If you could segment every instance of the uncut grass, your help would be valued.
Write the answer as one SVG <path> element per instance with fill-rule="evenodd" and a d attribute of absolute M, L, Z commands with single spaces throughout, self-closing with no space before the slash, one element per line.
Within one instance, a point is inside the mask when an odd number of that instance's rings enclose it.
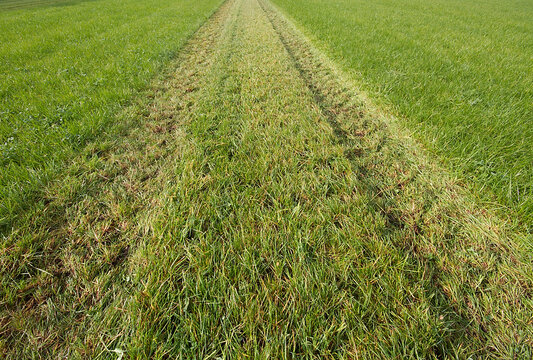
<path fill-rule="evenodd" d="M 274 357 L 279 358 L 419 357 L 430 358 L 475 355 L 487 357 L 529 356 L 531 351 L 531 269 L 520 236 L 507 231 L 507 225 L 480 208 L 443 170 L 435 166 L 402 132 L 365 105 L 321 58 L 265 3 L 266 14 L 255 0 L 229 1 L 189 46 L 174 75 L 157 86 L 149 106 L 138 104 L 138 127 L 127 137 L 91 147 L 66 179 L 49 188 L 46 207 L 27 216 L 9 239 L 10 253 L 2 252 L 3 289 L 9 290 L 10 309 L 2 319 L 3 332 L 10 331 L 9 357 L 56 348 L 56 354 L 75 353 L 115 359 L 119 348 L 130 358 Z M 63 306 L 65 311 L 50 323 L 50 310 Z M 59 213 L 66 213 L 61 223 L 54 224 Z M 72 318 L 79 328 L 71 331 Z"/>
<path fill-rule="evenodd" d="M 511 208 L 510 217 L 528 229 L 533 222 L 533 154 L 531 144 L 533 140 L 533 74 L 531 64 L 533 53 L 533 5 L 528 0 L 488 1 L 462 1 L 382 0 L 370 2 L 346 0 L 324 1 L 320 0 L 304 1 L 274 0 L 275 4 L 288 14 L 313 38 L 315 43 L 352 75 L 371 96 L 400 116 L 404 122 L 426 146 L 445 160 L 448 165 L 473 183 L 487 198 Z"/>
<path fill-rule="evenodd" d="M 111 1 L 75 2 L 69 6 L 52 6 L 6 11 L 0 15 L 0 136 L 0 226 L 6 231 L 15 217 L 35 199 L 43 185 L 62 170 L 66 161 L 74 156 L 77 150 L 112 125 L 116 112 L 130 100 L 170 60 L 189 37 L 221 2 L 212 0 L 199 2 L 187 0 L 177 1 Z"/>

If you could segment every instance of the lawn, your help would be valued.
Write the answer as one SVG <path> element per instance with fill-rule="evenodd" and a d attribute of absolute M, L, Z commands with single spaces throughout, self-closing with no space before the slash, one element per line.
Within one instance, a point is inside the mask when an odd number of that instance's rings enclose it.
<path fill-rule="evenodd" d="M 7 229 L 14 218 L 37 196 L 48 181 L 58 175 L 68 162 L 82 146 L 112 126 L 116 112 L 146 85 L 161 68 L 170 61 L 187 39 L 214 10 L 221 1 L 167 0 L 97 0 L 93 1 L 32 1 L 0 1 L 0 129 L 0 226 Z"/>
<path fill-rule="evenodd" d="M 287 14 L 314 40 L 315 44 L 342 66 L 376 102 L 398 116 L 431 151 L 439 155 L 447 165 L 476 187 L 475 191 L 512 209 L 512 219 L 530 227 L 533 222 L 533 24 L 533 2 L 526 0 L 487 1 L 463 0 L 331 0 L 272 0 Z"/>

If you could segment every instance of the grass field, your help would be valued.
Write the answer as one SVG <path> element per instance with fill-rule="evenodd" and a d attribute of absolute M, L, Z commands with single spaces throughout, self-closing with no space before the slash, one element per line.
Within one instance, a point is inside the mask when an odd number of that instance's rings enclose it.
<path fill-rule="evenodd" d="M 516 211 L 512 217 L 531 227 L 533 220 L 533 23 L 533 2 L 526 0 L 487 1 L 439 0 L 379 0 L 375 1 L 355 0 L 273 0 L 277 5 L 300 25 L 316 44 L 353 76 L 372 97 L 398 114 L 419 140 L 445 160 L 448 165 L 477 186 L 477 190 Z"/>
<path fill-rule="evenodd" d="M 229 0 L 215 13 L 149 87 L 115 115 L 116 131 L 105 131 L 81 149 L 61 176 L 42 188 L 43 196 L 17 218 L 0 249 L 0 348 L 5 358 L 99 358 L 103 359 L 234 358 L 423 358 L 530 358 L 533 354 L 533 277 L 530 239 L 485 206 L 424 150 L 395 119 L 359 96 L 353 84 L 266 0 Z"/>
<path fill-rule="evenodd" d="M 115 113 L 134 95 L 175 55 L 177 51 L 221 1 L 215 0 L 198 1 L 141 0 L 95 0 L 97 1 L 0 2 L 0 134 L 0 226 L 8 227 L 16 215 L 33 200 L 48 180 L 59 174 L 66 161 L 74 156 L 79 148 L 108 128 L 113 121 Z"/>
<path fill-rule="evenodd" d="M 27 78 L 36 91 L 27 95 L 16 87 L 4 93 L 21 118 L 32 112 L 21 107 L 24 99 L 44 113 L 57 99 L 86 99 L 70 120 L 52 126 L 18 127 L 24 136 L 11 141 L 31 148 L 25 140 L 42 133 L 43 158 L 53 158 L 55 166 L 21 162 L 16 169 L 49 169 L 49 176 L 26 186 L 42 185 L 31 204 L 11 218 L 0 247 L 0 356 L 7 359 L 149 359 L 233 359 L 237 358 L 312 359 L 447 359 L 525 359 L 533 357 L 533 247 L 530 234 L 520 232 L 515 223 L 484 202 L 413 137 L 403 121 L 362 94 L 351 73 L 346 74 L 267 0 L 227 0 L 181 48 L 187 37 L 216 6 L 216 2 L 198 4 L 189 0 L 115 3 L 98 1 L 59 7 L 38 6 L 28 10 L 9 10 L 14 19 L 30 10 L 40 22 L 48 12 L 79 11 L 82 25 L 105 26 L 78 6 L 90 7 L 117 20 L 98 36 L 87 35 L 92 50 L 104 43 L 111 44 L 109 78 L 92 92 L 81 92 L 91 87 L 78 72 L 67 78 L 80 85 L 68 96 L 62 75 L 51 66 Z M 82 142 L 47 148 L 46 139 L 59 139 L 58 134 L 85 134 Z M 40 52 L 58 45 L 51 39 L 47 46 L 33 44 L 34 58 L 26 57 L 28 64 L 41 62 Z M 98 55 L 88 51 L 72 68 L 90 65 L 96 72 Z M 58 98 L 35 97 L 46 85 L 58 90 Z M 24 41 L 2 48 L 22 58 Z M 53 51 L 57 59 L 82 42 Z M 132 53 L 119 42 L 138 44 Z M 170 51 L 163 56 L 153 55 L 164 48 Z M 63 30 L 51 26 L 60 38 Z M 30 149 L 36 157 L 42 148 Z M 69 65 L 75 56 L 63 60 Z"/>

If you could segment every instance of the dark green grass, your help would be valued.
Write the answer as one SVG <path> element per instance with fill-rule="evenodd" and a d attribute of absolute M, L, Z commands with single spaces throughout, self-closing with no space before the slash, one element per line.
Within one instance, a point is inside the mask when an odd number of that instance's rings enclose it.
<path fill-rule="evenodd" d="M 533 2 L 526 0 L 484 1 L 464 0 L 373 0 L 273 0 L 276 4 L 294 19 L 315 41 L 322 49 L 354 76 L 371 95 L 390 107 L 427 147 L 441 156 L 455 170 L 467 178 L 492 199 L 515 210 L 520 216 L 516 219 L 527 225 L 533 223 L 533 23 Z"/>
<path fill-rule="evenodd" d="M 6 228 L 26 204 L 38 194 L 43 185 L 63 168 L 65 161 L 72 157 L 81 146 L 99 134 L 113 122 L 116 111 L 147 83 L 161 67 L 171 59 L 189 36 L 222 1 L 216 0 L 197 1 L 141 0 L 103 0 L 72 3 L 68 6 L 48 6 L 0 12 L 0 227 Z M 56 5 L 67 4 L 59 1 Z"/>

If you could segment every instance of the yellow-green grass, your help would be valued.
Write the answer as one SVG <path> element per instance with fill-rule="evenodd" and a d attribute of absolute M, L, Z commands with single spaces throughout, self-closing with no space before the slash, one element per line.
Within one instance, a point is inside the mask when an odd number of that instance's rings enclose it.
<path fill-rule="evenodd" d="M 19 9 L 0 11 L 0 227 L 8 228 L 13 219 L 40 191 L 44 184 L 59 173 L 66 163 L 84 143 L 96 137 L 113 123 L 116 111 L 141 89 L 171 59 L 190 36 L 222 1 L 218 0 L 195 1 L 191 0 L 98 0 L 85 2 L 18 2 Z M 1 2 L 0 7 L 12 7 L 12 2 Z"/>
<path fill-rule="evenodd" d="M 513 209 L 512 217 L 523 225 L 530 226 L 533 222 L 533 47 L 533 2 L 526 0 L 489 0 L 485 1 L 463 0 L 274 0 L 314 41 L 317 45 L 343 67 L 374 98 L 400 116 L 402 120 L 428 148 L 441 156 L 449 166 L 468 179 L 488 198 Z"/>
<path fill-rule="evenodd" d="M 527 239 L 479 203 L 450 173 L 435 163 L 389 114 L 382 112 L 357 95 L 354 86 L 264 0 L 231 0 L 195 35 L 164 76 L 119 115 L 124 131 L 109 133 L 84 148 L 63 176 L 47 186 L 38 204 L 20 217 L 0 248 L 0 348 L 8 359 L 54 358 L 159 359 L 267 359 L 360 359 L 529 358 L 533 353 L 533 274 Z"/>

